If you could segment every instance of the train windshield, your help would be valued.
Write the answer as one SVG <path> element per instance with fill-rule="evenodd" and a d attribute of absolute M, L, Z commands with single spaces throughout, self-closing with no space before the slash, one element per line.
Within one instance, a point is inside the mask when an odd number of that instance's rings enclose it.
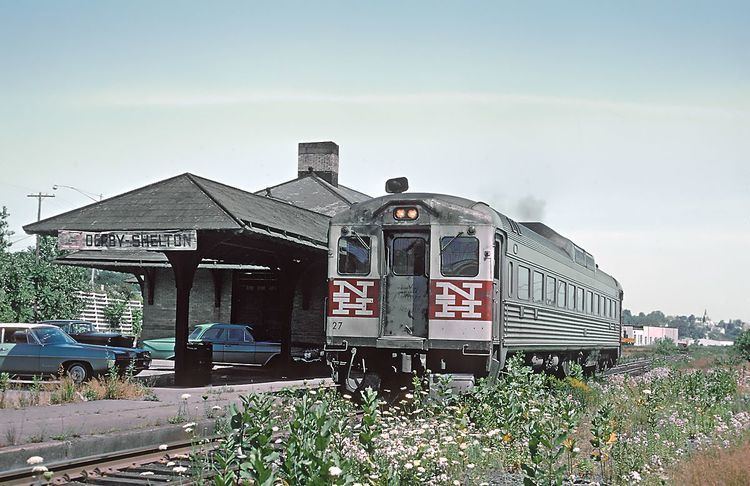
<path fill-rule="evenodd" d="M 465 277 L 473 277 L 478 275 L 479 267 L 479 243 L 476 237 L 457 236 L 455 237 L 445 237 L 441 238 L 441 272 L 444 276 Z"/>
<path fill-rule="evenodd" d="M 408 276 L 417 276 L 426 274 L 425 256 L 426 254 L 426 243 L 424 239 L 419 237 L 398 237 L 393 240 L 393 255 L 392 270 L 395 275 Z"/>
<path fill-rule="evenodd" d="M 340 237 L 338 247 L 338 273 L 344 275 L 367 275 L 370 271 L 370 236 L 352 236 Z"/>

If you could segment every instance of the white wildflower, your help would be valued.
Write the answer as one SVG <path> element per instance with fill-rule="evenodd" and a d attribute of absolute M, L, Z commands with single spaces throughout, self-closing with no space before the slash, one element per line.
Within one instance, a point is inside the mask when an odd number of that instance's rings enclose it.
<path fill-rule="evenodd" d="M 32 465 L 40 464 L 43 462 L 43 458 L 39 456 L 32 456 L 27 459 L 27 464 Z"/>
<path fill-rule="evenodd" d="M 344 394 L 343 397 L 343 398 L 347 400 L 351 400 L 352 398 L 352 396 L 348 394 Z"/>
<path fill-rule="evenodd" d="M 166 467 L 172 467 L 176 465 L 176 463 L 172 461 L 168 461 L 170 462 L 167 462 Z"/>
<path fill-rule="evenodd" d="M 188 434 L 193 432 L 193 428 L 192 428 L 189 427 L 184 429 L 185 432 L 188 433 Z"/>
<path fill-rule="evenodd" d="M 651 395 L 652 393 L 653 392 L 649 389 L 644 389 L 643 392 L 643 394 L 647 395 Z"/>
<path fill-rule="evenodd" d="M 408 470 L 412 469 L 413 468 L 413 464 L 409 462 L 408 462 L 404 464 L 404 468 Z"/>
<path fill-rule="evenodd" d="M 414 397 L 414 395 L 410 393 L 406 393 L 408 394 L 405 394 L 405 398 L 409 399 L 413 399 Z"/>
<path fill-rule="evenodd" d="M 46 467 L 42 465 L 37 465 L 32 468 L 32 473 L 43 473 L 48 471 L 47 467 Z"/>
<path fill-rule="evenodd" d="M 630 476 L 631 479 L 636 482 L 640 482 L 642 479 L 640 474 L 636 471 L 631 471 Z"/>
<path fill-rule="evenodd" d="M 154 475 L 154 472 L 152 471 L 145 471 L 140 473 L 141 476 L 149 476 Z"/>
<path fill-rule="evenodd" d="M 575 453 L 579 453 L 580 452 L 580 448 L 578 447 L 574 447 L 572 451 Z"/>
<path fill-rule="evenodd" d="M 472 463 L 469 463 L 467 466 L 468 469 L 472 469 L 476 466 Z"/>
<path fill-rule="evenodd" d="M 187 393 L 183 393 L 180 398 L 185 401 L 189 399 L 191 396 L 191 395 Z"/>
<path fill-rule="evenodd" d="M 212 408 L 213 411 L 218 411 L 222 410 L 222 407 L 217 405 L 214 405 Z"/>
<path fill-rule="evenodd" d="M 190 428 L 195 427 L 196 423 L 194 422 L 188 422 L 181 427 L 186 428 Z"/>
<path fill-rule="evenodd" d="M 313 396 L 317 395 L 317 392 L 318 391 L 310 389 L 308 393 Z"/>
<path fill-rule="evenodd" d="M 333 466 L 329 467 L 328 472 L 331 477 L 337 477 L 341 475 L 342 471 L 343 470 L 336 466 Z"/>
<path fill-rule="evenodd" d="M 168 445 L 166 444 L 162 444 L 157 448 L 161 451 L 164 451 L 168 449 Z"/>
<path fill-rule="evenodd" d="M 273 431 L 271 432 L 277 432 L 279 431 L 279 427 L 277 426 L 273 426 L 271 430 Z"/>
<path fill-rule="evenodd" d="M 181 474 L 186 472 L 187 470 L 187 468 L 182 466 L 177 466 L 172 469 L 172 471 L 178 474 Z"/>

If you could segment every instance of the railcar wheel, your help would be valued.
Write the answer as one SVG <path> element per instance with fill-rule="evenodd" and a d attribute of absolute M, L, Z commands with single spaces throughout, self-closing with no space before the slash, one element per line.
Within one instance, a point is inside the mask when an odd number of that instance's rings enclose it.
<path fill-rule="evenodd" d="M 86 365 L 82 363 L 78 362 L 67 364 L 66 369 L 66 374 L 77 384 L 83 383 L 89 378 L 90 374 L 88 369 Z"/>

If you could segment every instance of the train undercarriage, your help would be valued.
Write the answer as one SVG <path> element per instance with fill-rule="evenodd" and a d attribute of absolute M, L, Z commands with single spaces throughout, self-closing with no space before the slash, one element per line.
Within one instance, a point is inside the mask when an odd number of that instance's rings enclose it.
<path fill-rule="evenodd" d="M 344 351 L 327 352 L 328 361 L 333 378 L 343 392 L 353 394 L 368 388 L 375 390 L 392 390 L 409 387 L 415 376 L 421 379 L 429 375 L 430 384 L 448 376 L 455 390 L 462 391 L 469 389 L 481 378 L 495 379 L 504 367 L 509 357 L 515 354 L 521 354 L 525 364 L 538 372 L 546 372 L 561 378 L 571 375 L 571 363 L 578 363 L 587 375 L 615 366 L 619 349 L 599 349 L 552 351 L 530 351 L 516 350 L 504 352 L 497 345 L 491 354 L 480 356 L 468 356 L 460 350 L 449 350 L 439 349 L 424 351 L 420 350 L 380 349 L 369 347 L 353 347 Z"/>

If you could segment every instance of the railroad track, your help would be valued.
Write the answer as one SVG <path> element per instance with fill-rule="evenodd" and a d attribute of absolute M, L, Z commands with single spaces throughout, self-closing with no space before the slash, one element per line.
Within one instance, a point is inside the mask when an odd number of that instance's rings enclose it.
<path fill-rule="evenodd" d="M 50 469 L 56 475 L 48 484 L 81 486 L 90 485 L 112 486 L 116 485 L 147 486 L 164 483 L 187 485 L 203 484 L 214 476 L 211 471 L 196 471 L 190 459 L 190 455 L 195 453 L 196 444 L 189 442 L 169 443 L 166 451 L 155 448 L 135 449 L 83 459 L 75 459 L 50 465 Z M 11 474 L 0 474 L 0 484 L 12 486 L 21 485 L 34 485 L 45 484 L 33 480 L 30 467 L 24 471 Z M 204 449 L 203 454 L 210 454 L 215 447 L 215 441 L 219 437 L 211 437 L 209 442 L 201 445 Z M 363 412 L 357 412 L 350 417 L 355 420 L 361 417 Z M 273 439 L 281 438 L 286 435 L 280 432 L 273 435 Z"/>
<path fill-rule="evenodd" d="M 126 484 L 132 485 L 179 481 L 179 484 L 194 484 L 197 478 L 186 477 L 174 471 L 174 467 L 185 467 L 190 472 L 189 455 L 193 446 L 190 441 L 167 444 L 167 451 L 161 450 L 157 447 L 132 449 L 55 463 L 48 466 L 54 473 L 54 477 L 49 484 L 68 484 L 72 485 L 91 484 L 105 485 Z M 30 467 L 24 471 L 16 471 L 9 473 L 0 474 L 0 483 L 4 485 L 25 485 L 34 484 Z"/>
<path fill-rule="evenodd" d="M 654 363 L 659 360 L 676 361 L 683 359 L 683 355 L 674 355 L 663 358 L 640 359 L 618 365 L 600 373 L 600 376 L 610 376 L 626 374 L 632 376 L 636 376 L 641 375 L 649 371 L 654 367 Z"/>

